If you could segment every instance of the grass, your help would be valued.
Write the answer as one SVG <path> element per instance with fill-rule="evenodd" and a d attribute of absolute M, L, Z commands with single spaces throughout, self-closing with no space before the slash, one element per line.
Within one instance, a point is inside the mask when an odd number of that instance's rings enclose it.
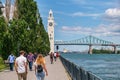
<path fill-rule="evenodd" d="M 4 70 L 6 67 L 6 65 L 5 65 L 3 60 L 1 56 L 0 58 L 0 71 Z"/>

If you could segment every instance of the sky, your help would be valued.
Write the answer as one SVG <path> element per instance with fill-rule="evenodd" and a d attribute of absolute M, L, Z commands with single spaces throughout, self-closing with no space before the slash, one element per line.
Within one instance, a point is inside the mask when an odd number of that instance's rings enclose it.
<path fill-rule="evenodd" d="M 55 40 L 60 40 L 67 41 L 79 39 L 85 37 L 89 35 L 91 35 L 104 40 L 113 42 L 114 43 L 120 44 L 120 0 L 34 0 L 38 2 L 37 3 L 41 17 L 42 17 L 45 28 L 47 31 L 47 22 L 49 10 L 51 9 L 53 12 L 55 23 Z"/>
<path fill-rule="evenodd" d="M 79 39 L 85 37 L 89 35 L 91 35 L 104 40 L 113 42 L 114 43 L 120 44 L 120 0 L 35 0 L 37 3 L 38 8 L 43 21 L 44 26 L 47 32 L 48 16 L 50 9 L 53 11 L 53 14 L 55 22 L 55 37 L 54 35 L 55 40 L 60 40 L 67 41 Z"/>

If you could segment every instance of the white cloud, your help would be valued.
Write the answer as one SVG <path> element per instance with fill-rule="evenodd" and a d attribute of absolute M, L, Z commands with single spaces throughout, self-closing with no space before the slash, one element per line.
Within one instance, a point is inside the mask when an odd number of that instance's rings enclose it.
<path fill-rule="evenodd" d="M 106 15 L 110 17 L 120 17 L 120 9 L 116 8 L 109 8 L 111 9 L 107 9 L 105 12 Z"/>
<path fill-rule="evenodd" d="M 79 26 L 75 27 L 64 26 L 62 27 L 62 31 L 66 33 L 79 34 L 88 35 L 92 34 L 90 35 L 101 36 L 120 36 L 120 25 L 118 24 L 114 24 L 106 25 L 102 24 L 97 27 L 83 27 Z"/>
<path fill-rule="evenodd" d="M 80 31 L 82 27 L 73 27 L 71 28 L 67 26 L 63 26 L 62 29 L 62 30 L 67 31 Z"/>
<path fill-rule="evenodd" d="M 89 16 L 96 17 L 102 15 L 100 13 L 96 14 L 92 14 L 79 12 L 75 12 L 77 13 L 73 13 L 72 16 Z"/>
<path fill-rule="evenodd" d="M 107 9 L 105 12 L 104 18 L 105 20 L 117 23 L 120 23 L 120 8 L 109 8 L 111 9 Z"/>
<path fill-rule="evenodd" d="M 99 25 L 96 29 L 95 27 L 95 32 L 93 32 L 99 34 L 97 35 L 108 36 L 120 36 L 120 25 L 118 24 L 112 24 L 108 25 Z"/>

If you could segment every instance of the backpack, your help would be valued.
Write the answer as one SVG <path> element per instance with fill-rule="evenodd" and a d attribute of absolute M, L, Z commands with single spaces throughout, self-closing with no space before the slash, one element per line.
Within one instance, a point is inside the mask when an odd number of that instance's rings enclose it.
<path fill-rule="evenodd" d="M 42 65 L 37 65 L 37 71 L 38 73 L 43 72 L 43 69 Z"/>

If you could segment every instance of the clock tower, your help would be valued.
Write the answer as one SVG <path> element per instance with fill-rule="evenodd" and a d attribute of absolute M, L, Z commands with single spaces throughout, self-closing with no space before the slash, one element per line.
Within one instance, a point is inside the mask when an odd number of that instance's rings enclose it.
<path fill-rule="evenodd" d="M 53 52 L 54 54 L 54 19 L 52 10 L 49 11 L 48 21 L 48 25 L 47 23 L 48 29 L 48 33 L 50 44 L 50 52 Z"/>

